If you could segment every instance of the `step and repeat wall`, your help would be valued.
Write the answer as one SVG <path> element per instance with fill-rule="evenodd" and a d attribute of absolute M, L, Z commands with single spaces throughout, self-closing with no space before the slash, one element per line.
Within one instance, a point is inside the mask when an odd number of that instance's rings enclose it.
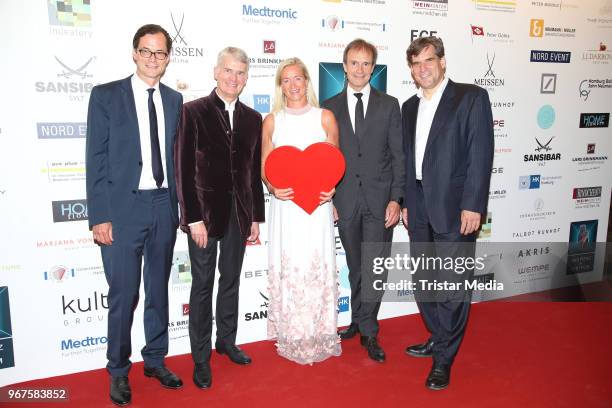
<path fill-rule="evenodd" d="M 553 267 L 538 257 L 549 253 L 551 243 L 606 241 L 612 170 L 608 158 L 612 152 L 609 118 L 612 102 L 612 0 L 577 0 L 514 1 L 478 0 L 228 0 L 220 2 L 149 0 L 35 0 L 0 2 L 0 26 L 3 33 L 2 93 L 0 103 L 0 385 L 104 367 L 106 363 L 107 288 L 99 251 L 88 231 L 84 163 L 87 103 L 93 86 L 133 74 L 131 40 L 138 26 L 154 22 L 166 28 L 174 39 L 173 56 L 163 82 L 182 93 L 186 102 L 209 94 L 214 85 L 213 69 L 218 51 L 231 44 L 247 51 L 251 61 L 248 84 L 239 99 L 265 115 L 273 104 L 275 67 L 285 58 L 297 56 L 306 62 L 319 96 L 324 100 L 343 87 L 342 52 L 347 43 L 358 36 L 374 43 L 380 53 L 372 83 L 403 102 L 417 91 L 407 66 L 405 52 L 412 39 L 433 34 L 445 40 L 448 76 L 455 81 L 477 84 L 489 90 L 494 120 L 495 152 L 487 219 L 480 236 L 481 241 L 525 243 L 516 253 L 528 263 L 511 272 L 512 294 L 551 288 L 549 276 Z M 263 225 L 260 240 L 247 248 L 242 275 L 238 343 L 265 340 L 267 309 L 267 227 Z M 170 355 L 189 353 L 188 308 L 191 275 L 185 235 L 179 232 L 170 284 Z M 339 324 L 350 323 L 348 271 L 343 250 L 337 238 L 340 291 Z M 567 269 L 568 279 L 557 280 L 553 287 L 601 279 L 601 252 L 584 268 Z M 379 317 L 385 318 L 418 312 L 414 302 L 384 302 Z M 141 296 L 133 327 L 133 350 L 138 351 L 144 343 Z M 408 241 L 403 225 L 398 225 L 394 241 Z M 396 300 L 410 299 L 410 291 L 398 291 Z M 141 360 L 137 351 L 132 360 Z"/>

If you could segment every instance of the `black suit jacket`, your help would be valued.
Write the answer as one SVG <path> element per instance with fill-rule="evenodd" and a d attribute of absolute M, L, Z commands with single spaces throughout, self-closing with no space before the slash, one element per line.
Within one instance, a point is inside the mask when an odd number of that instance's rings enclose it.
<path fill-rule="evenodd" d="M 346 86 L 342 92 L 323 102 L 322 106 L 335 114 L 339 129 L 339 146 L 346 159 L 346 172 L 336 189 L 336 193 L 333 200 L 340 218 L 351 218 L 355 212 L 357 197 L 361 190 L 370 210 L 375 217 L 384 219 L 386 207 L 390 200 L 396 200 L 404 196 L 405 168 L 402 145 L 401 122 L 399 104 L 396 98 L 383 93 L 371 87 L 365 119 L 364 131 L 360 137 L 355 136 L 348 111 L 347 92 Z"/>
<path fill-rule="evenodd" d="M 457 232 L 460 228 L 460 215 L 462 210 L 468 210 L 485 214 L 486 210 L 494 149 L 493 122 L 489 98 L 487 91 L 475 85 L 456 83 L 449 80 L 437 108 L 428 137 L 422 168 L 422 184 L 427 214 L 430 223 L 436 233 Z M 414 230 L 417 208 L 416 201 L 415 136 L 417 117 L 420 99 L 415 95 L 402 104 L 402 116 L 406 158 L 406 185 L 405 202 L 408 209 L 409 230 Z"/>
<path fill-rule="evenodd" d="M 225 106 L 214 90 L 209 96 L 189 102 L 184 105 L 177 135 L 175 154 L 178 196 L 181 210 L 181 229 L 187 232 L 189 223 L 203 220 L 210 238 L 222 236 L 228 223 L 232 208 L 232 197 L 235 197 L 241 235 L 245 239 L 249 236 L 252 222 L 263 222 L 265 217 L 263 191 L 261 179 L 261 139 L 262 119 L 260 113 L 237 101 L 235 106 L 232 131 L 224 116 Z"/>

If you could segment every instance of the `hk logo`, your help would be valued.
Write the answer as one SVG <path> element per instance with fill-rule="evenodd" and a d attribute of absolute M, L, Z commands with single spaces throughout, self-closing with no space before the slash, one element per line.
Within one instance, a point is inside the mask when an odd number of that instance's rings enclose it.
<path fill-rule="evenodd" d="M 172 22 L 175 32 L 175 34 L 172 38 L 173 43 L 176 43 L 178 38 L 178 43 L 185 45 L 187 45 L 187 43 L 184 37 L 181 33 L 182 29 L 183 29 L 184 17 L 184 12 L 181 17 L 179 25 L 178 23 L 177 25 L 178 17 L 175 21 L 175 19 L 172 13 L 171 14 L 171 18 Z"/>
<path fill-rule="evenodd" d="M 493 66 L 495 58 L 495 54 L 492 55 L 494 56 L 490 59 L 488 52 L 487 55 L 487 59 L 488 69 L 485 74 L 484 77 L 489 77 L 487 76 L 495 77 L 495 74 L 493 70 Z"/>
<path fill-rule="evenodd" d="M 276 50 L 275 43 L 275 41 L 268 40 L 264 40 L 263 45 L 263 51 L 264 53 L 275 54 Z"/>
<path fill-rule="evenodd" d="M 538 152 L 543 151 L 548 151 L 552 150 L 552 148 L 548 146 L 551 144 L 552 139 L 554 139 L 554 135 L 553 137 L 551 137 L 547 143 L 543 144 L 536 138 L 536 143 L 537 141 L 538 147 L 534 150 Z"/>
<path fill-rule="evenodd" d="M 533 19 L 531 20 L 530 31 L 530 36 L 533 37 L 543 37 L 544 31 L 544 20 L 540 19 Z"/>
<path fill-rule="evenodd" d="M 254 107 L 255 110 L 261 113 L 266 113 L 270 112 L 270 96 L 268 95 L 253 95 Z"/>
<path fill-rule="evenodd" d="M 519 179 L 519 189 L 523 190 L 526 189 L 539 189 L 540 187 L 540 175 L 531 175 L 529 176 L 520 176 Z"/>
<path fill-rule="evenodd" d="M 54 56 L 55 60 L 59 63 L 62 68 L 63 69 L 61 73 L 57 74 L 58 77 L 62 77 L 68 79 L 72 78 L 74 76 L 84 79 L 93 76 L 87 73 L 86 69 L 89 65 L 96 57 L 92 57 L 86 62 L 81 66 L 75 69 L 72 68 L 63 62 L 56 56 Z"/>

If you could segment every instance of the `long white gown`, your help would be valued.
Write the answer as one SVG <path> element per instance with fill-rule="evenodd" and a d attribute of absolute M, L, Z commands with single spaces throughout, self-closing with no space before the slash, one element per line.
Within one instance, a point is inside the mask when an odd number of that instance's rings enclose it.
<path fill-rule="evenodd" d="M 272 196 L 269 213 L 269 258 L 268 287 L 270 298 L 268 317 L 268 339 L 276 339 L 277 351 L 281 356 L 301 364 L 310 364 L 341 354 L 340 340 L 337 334 L 337 303 L 339 294 L 337 280 L 333 218 L 331 202 L 321 205 L 310 215 L 291 201 L 281 201 Z M 322 109 L 310 107 L 300 110 L 284 110 L 275 114 L 275 122 L 272 140 L 274 147 L 290 145 L 303 150 L 311 144 L 326 141 L 326 135 L 321 123 Z"/>

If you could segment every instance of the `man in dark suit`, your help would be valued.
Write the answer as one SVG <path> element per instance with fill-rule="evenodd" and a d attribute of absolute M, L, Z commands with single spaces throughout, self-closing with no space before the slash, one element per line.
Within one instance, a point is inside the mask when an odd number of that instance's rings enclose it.
<path fill-rule="evenodd" d="M 182 95 L 159 82 L 169 62 L 172 39 L 161 26 L 149 24 L 139 28 L 133 39 L 133 59 L 136 65 L 136 74 L 127 78 L 94 87 L 90 96 L 87 127 L 86 156 L 86 178 L 89 224 L 95 241 L 100 245 L 106 278 L 109 285 L 108 298 L 108 335 L 107 368 L 112 378 L 110 396 L 114 404 L 125 405 L 132 399 L 128 379 L 131 350 L 131 328 L 134 310 L 138 302 L 142 262 L 144 255 L 144 285 L 145 293 L 144 324 L 146 344 L 142 350 L 145 376 L 157 378 L 165 388 L 181 388 L 182 381 L 164 366 L 164 358 L 168 351 L 168 285 L 178 222 L 178 209 L 174 173 L 173 153 L 176 130 L 182 106 Z"/>
<path fill-rule="evenodd" d="M 217 86 L 210 95 L 185 104 L 179 127 L 175 156 L 177 167 L 177 183 L 181 214 L 181 229 L 188 234 L 188 244 L 192 270 L 192 287 L 190 297 L 189 329 L 192 357 L 195 364 L 193 380 L 199 388 L 210 388 L 212 379 L 210 368 L 212 321 L 212 298 L 217 257 L 217 245 L 221 246 L 218 266 L 220 274 L 216 305 L 216 351 L 229 357 L 235 364 L 248 364 L 252 361 L 236 344 L 240 274 L 247 240 L 255 241 L 259 234 L 259 222 L 264 222 L 264 203 L 261 177 L 261 115 L 238 100 L 239 95 L 247 82 L 249 61 L 244 50 L 228 46 L 219 53 L 214 73 Z"/>
<path fill-rule="evenodd" d="M 392 240 L 393 227 L 399 220 L 404 191 L 404 158 L 402 146 L 401 123 L 399 104 L 396 98 L 387 95 L 371 87 L 369 81 L 376 63 L 377 51 L 373 45 L 361 39 L 356 39 L 346 46 L 343 56 L 343 65 L 348 83 L 342 92 L 324 102 L 322 106 L 334 112 L 339 128 L 339 144 L 346 160 L 346 174 L 337 187 L 333 202 L 341 240 L 346 253 L 351 291 L 351 325 L 338 333 L 342 339 L 349 339 L 361 332 L 361 344 L 366 348 L 370 358 L 381 363 L 385 360 L 385 354 L 377 339 L 379 328 L 377 317 L 382 293 L 372 294 L 372 288 L 365 285 L 373 280 L 372 258 L 388 256 L 390 248 L 387 244 Z M 369 245 L 362 264 L 362 243 Z"/>
<path fill-rule="evenodd" d="M 435 37 L 425 37 L 414 40 L 406 52 L 412 76 L 419 88 L 418 93 L 402 105 L 402 116 L 406 158 L 406 207 L 403 211 L 403 220 L 409 231 L 412 255 L 456 259 L 475 256 L 475 242 L 482 215 L 486 215 L 486 211 L 493 154 L 493 128 L 491 108 L 487 92 L 475 85 L 455 83 L 445 76 L 446 65 L 443 42 Z M 413 278 L 417 285 L 415 295 L 421 315 L 431 336 L 425 343 L 407 347 L 407 354 L 417 357 L 433 357 L 433 366 L 426 380 L 426 387 L 435 390 L 447 388 L 450 380 L 450 369 L 464 334 L 470 306 L 471 292 L 463 287 L 455 291 L 434 291 L 422 286 L 420 281 L 463 282 L 473 277 L 473 269 L 465 272 L 457 268 L 453 270 L 418 270 Z"/>

